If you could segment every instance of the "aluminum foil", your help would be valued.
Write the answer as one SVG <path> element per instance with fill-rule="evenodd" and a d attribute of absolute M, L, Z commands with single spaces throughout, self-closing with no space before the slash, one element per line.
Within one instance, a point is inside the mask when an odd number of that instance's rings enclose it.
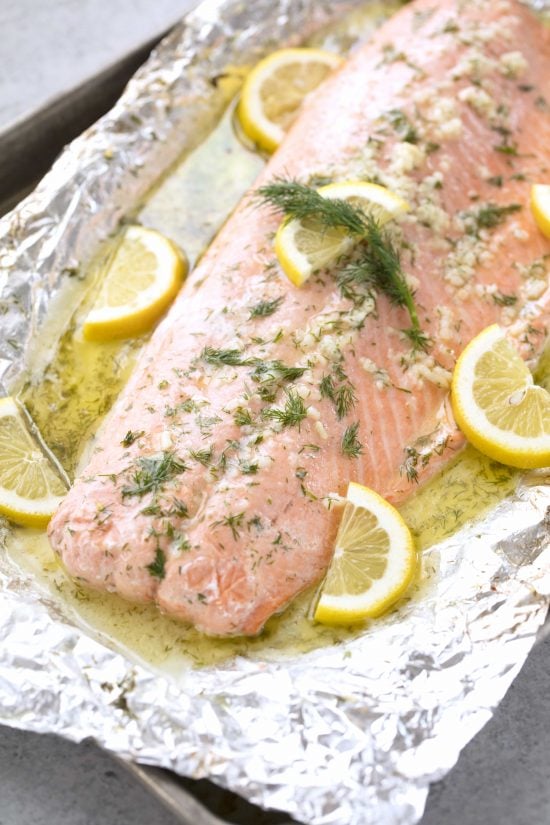
<path fill-rule="evenodd" d="M 421 818 L 429 783 L 442 777 L 456 762 L 461 749 L 486 722 L 521 667 L 545 618 L 550 598 L 550 489 L 544 473 L 534 473 L 487 517 L 427 551 L 423 557 L 422 586 L 401 609 L 354 638 L 298 656 L 237 657 L 221 665 L 190 670 L 176 680 L 135 662 L 95 640 L 67 617 L 62 601 L 49 598 L 32 578 L 0 558 L 0 721 L 9 725 L 79 740 L 89 736 L 124 758 L 169 768 L 188 777 L 207 777 L 264 807 L 284 810 L 301 822 L 319 825 L 409 825 Z M 252 62 L 271 48 L 291 41 L 354 4 L 348 2 L 207 0 L 169 36 L 132 80 L 117 107 L 68 148 L 35 192 L 0 224 L 0 377 L 6 391 L 16 379 L 38 339 L 37 333 L 68 279 L 183 150 L 198 144 L 220 115 L 226 101 L 212 82 L 228 66 Z M 63 302 L 57 320 L 62 324 Z"/>

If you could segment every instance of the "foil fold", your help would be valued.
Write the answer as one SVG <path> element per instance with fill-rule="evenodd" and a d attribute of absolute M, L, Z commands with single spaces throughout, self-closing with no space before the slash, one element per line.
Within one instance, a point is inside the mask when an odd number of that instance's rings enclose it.
<path fill-rule="evenodd" d="M 264 807 L 282 810 L 301 822 L 322 825 L 410 825 L 421 817 L 430 781 L 439 779 L 454 765 L 462 748 L 487 721 L 522 665 L 544 621 L 550 599 L 550 490 L 545 473 L 534 473 L 486 517 L 423 553 L 422 587 L 396 612 L 368 628 L 361 636 L 301 655 L 265 659 L 238 657 L 222 665 L 190 670 L 176 681 L 105 646 L 68 618 L 61 603 L 46 595 L 31 578 L 0 556 L 0 720 L 5 724 L 39 732 L 53 732 L 77 741 L 89 736 L 123 758 L 171 769 L 187 777 L 206 777 Z M 252 63 L 271 48 L 290 42 L 357 3 L 269 0 L 249 4 L 232 0 L 207 0 L 165 40 L 131 82 L 117 106 L 66 150 L 36 191 L 0 223 L 0 377 L 6 392 L 20 374 L 45 320 L 67 282 L 182 151 L 196 146 L 220 116 L 226 102 L 212 81 L 228 67 Z"/>

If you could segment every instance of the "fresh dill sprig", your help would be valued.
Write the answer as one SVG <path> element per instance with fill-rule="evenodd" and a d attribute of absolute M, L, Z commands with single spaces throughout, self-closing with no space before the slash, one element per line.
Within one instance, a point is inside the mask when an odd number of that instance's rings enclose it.
<path fill-rule="evenodd" d="M 147 457 L 141 457 L 137 459 L 138 468 L 132 476 L 133 485 L 127 485 L 122 488 L 122 497 L 128 497 L 134 496 L 141 497 L 150 492 L 155 493 L 161 489 L 164 484 L 187 469 L 185 463 L 178 458 L 173 451 L 166 451 L 155 456 Z"/>
<path fill-rule="evenodd" d="M 331 199 L 322 197 L 315 189 L 294 180 L 277 179 L 272 182 L 260 187 L 257 194 L 261 202 L 269 204 L 277 211 L 290 218 L 297 219 L 314 218 L 326 228 L 342 227 L 351 234 L 357 236 L 363 235 L 365 230 L 365 221 L 363 212 L 343 199 Z"/>
<path fill-rule="evenodd" d="M 411 321 L 411 331 L 405 331 L 415 348 L 428 349 L 429 338 L 422 333 L 414 300 L 414 294 L 407 282 L 401 267 L 399 250 L 389 233 L 383 231 L 379 223 L 373 215 L 365 213 L 360 208 L 340 199 L 323 198 L 315 189 L 293 180 L 278 179 L 258 189 L 260 201 L 271 204 L 277 211 L 282 211 L 287 217 L 295 219 L 313 218 L 323 228 L 341 227 L 360 240 L 366 242 L 358 259 L 343 270 L 338 277 L 339 285 L 343 295 L 356 303 L 361 300 L 374 288 L 382 292 L 395 304 L 407 308 Z M 489 217 L 485 216 L 481 219 L 487 221 Z"/>
<path fill-rule="evenodd" d="M 347 266 L 342 273 L 341 280 L 344 284 L 354 284 L 370 286 L 384 293 L 394 305 L 406 308 L 411 321 L 411 328 L 404 330 L 405 335 L 410 339 L 415 349 L 427 350 L 430 344 L 428 337 L 422 332 L 414 300 L 414 293 L 407 281 L 401 267 L 400 254 L 396 245 L 388 233 L 384 232 L 376 219 L 369 214 L 366 218 L 365 246 L 357 260 Z"/>
<path fill-rule="evenodd" d="M 291 427 L 296 426 L 300 429 L 301 422 L 307 417 L 307 410 L 301 397 L 297 394 L 290 391 L 287 393 L 287 397 L 284 409 L 273 408 L 265 409 L 262 414 L 264 418 L 278 421 L 284 427 Z"/>
<path fill-rule="evenodd" d="M 250 313 L 249 317 L 250 319 L 262 317 L 268 317 L 274 314 L 279 309 L 285 298 L 282 296 L 271 300 L 262 300 L 252 307 L 250 309 Z"/>
<path fill-rule="evenodd" d="M 359 426 L 359 422 L 355 422 L 346 429 L 342 438 L 341 447 L 343 454 L 350 458 L 355 458 L 363 453 L 363 446 L 357 436 Z"/>

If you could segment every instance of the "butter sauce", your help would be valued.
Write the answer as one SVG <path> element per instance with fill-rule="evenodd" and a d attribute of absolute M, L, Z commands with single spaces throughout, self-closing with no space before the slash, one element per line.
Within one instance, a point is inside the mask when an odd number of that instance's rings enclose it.
<path fill-rule="evenodd" d="M 307 618 L 314 590 L 301 594 L 281 615 L 271 619 L 259 638 L 213 639 L 160 614 L 154 605 L 132 605 L 116 596 L 92 591 L 67 578 L 43 532 L 15 527 L 7 550 L 14 564 L 29 573 L 72 620 L 105 643 L 164 672 L 178 676 L 191 666 L 215 665 L 239 654 L 267 660 L 320 648 L 368 631 L 370 627 L 332 628 L 315 625 Z M 30 369 L 19 393 L 46 441 L 72 477 L 102 418 L 111 407 L 132 370 L 145 338 L 105 344 L 86 343 L 79 330 L 82 320 L 90 306 L 112 247 L 106 244 L 83 277 L 75 311 L 47 367 L 42 370 Z M 183 248 L 193 266 L 263 166 L 263 159 L 241 142 L 233 127 L 233 105 L 229 105 L 216 130 L 157 186 L 135 217 L 137 221 L 162 232 Z M 440 474 L 400 508 L 416 538 L 418 549 L 422 551 L 480 516 L 514 489 L 518 474 L 491 461 L 468 447 Z M 310 45 L 344 51 L 365 36 L 402 3 L 371 3 L 313 39 Z M 420 598 L 429 586 L 429 574 L 425 570 L 407 598 Z M 228 101 L 233 97 L 242 76 L 229 70 L 225 79 Z"/>

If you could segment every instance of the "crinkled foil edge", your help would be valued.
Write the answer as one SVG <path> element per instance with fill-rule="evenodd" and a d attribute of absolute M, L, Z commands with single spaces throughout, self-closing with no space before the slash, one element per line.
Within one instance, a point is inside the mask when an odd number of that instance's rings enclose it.
<path fill-rule="evenodd" d="M 407 825 L 421 818 L 429 783 L 441 777 L 455 764 L 461 749 L 488 720 L 521 667 L 546 616 L 550 595 L 550 490 L 544 473 L 533 473 L 483 521 L 467 528 L 423 554 L 422 588 L 392 614 L 358 638 L 294 658 L 265 661 L 238 658 L 222 666 L 192 670 L 179 683 L 132 662 L 85 634 L 67 619 L 60 604 L 48 599 L 27 576 L 0 560 L 0 719 L 5 724 L 39 732 L 53 732 L 77 741 L 89 736 L 124 758 L 164 767 L 191 777 L 207 777 L 266 808 L 284 810 L 301 822 L 326 825 Z M 120 101 L 111 112 L 71 145 L 34 193 L 0 223 L 0 377 L 6 390 L 17 377 L 68 275 L 79 267 L 185 148 L 196 146 L 218 118 L 226 101 L 211 82 L 229 64 L 250 63 L 275 46 L 296 41 L 296 35 L 353 5 L 349 2 L 208 0 L 177 27 L 133 78 Z"/>

